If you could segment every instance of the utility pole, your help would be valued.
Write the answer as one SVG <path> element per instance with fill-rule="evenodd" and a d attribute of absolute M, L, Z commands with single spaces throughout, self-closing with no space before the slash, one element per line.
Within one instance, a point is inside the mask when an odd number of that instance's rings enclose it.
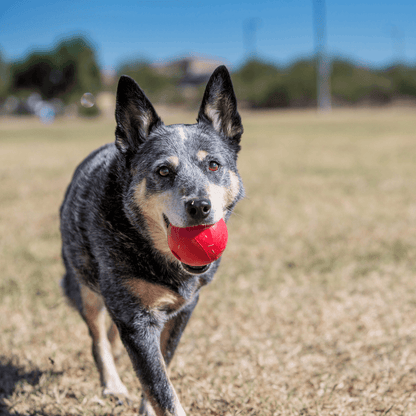
<path fill-rule="evenodd" d="M 315 53 L 317 69 L 317 102 L 319 111 L 331 111 L 332 107 L 330 82 L 331 68 L 330 60 L 327 54 L 326 45 L 326 11 L 325 0 L 313 0 L 314 10 L 315 42 Z"/>
<path fill-rule="evenodd" d="M 246 59 L 256 58 L 257 54 L 256 36 L 258 27 L 259 27 L 260 19 L 256 18 L 249 18 L 244 21 L 243 26 L 244 43 L 245 47 Z"/>
<path fill-rule="evenodd" d="M 392 42 L 393 56 L 393 60 L 394 64 L 403 64 L 403 63 L 405 59 L 405 39 L 404 34 L 397 26 L 393 26 L 390 31 Z"/>

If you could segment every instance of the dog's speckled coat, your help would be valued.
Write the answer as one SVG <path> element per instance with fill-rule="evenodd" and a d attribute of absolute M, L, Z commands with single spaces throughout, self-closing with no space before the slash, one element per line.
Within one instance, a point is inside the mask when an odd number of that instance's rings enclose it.
<path fill-rule="evenodd" d="M 130 77 L 122 76 L 118 85 L 116 109 L 116 140 L 91 153 L 78 167 L 68 188 L 61 209 L 62 254 L 66 272 L 63 281 L 64 291 L 80 312 L 88 326 L 93 343 L 93 353 L 105 393 L 128 398 L 128 392 L 118 376 L 112 353 L 118 349 L 119 334 L 143 387 L 144 396 L 140 410 L 142 415 L 181 415 L 185 414 L 166 372 L 182 333 L 198 300 L 200 289 L 212 280 L 221 260 L 201 268 L 195 268 L 182 264 L 172 255 L 167 244 L 167 230 L 169 223 L 178 227 L 215 223 L 222 218 L 227 221 L 237 201 L 243 197 L 244 191 L 236 164 L 240 140 L 243 130 L 230 77 L 224 66 L 215 69 L 207 85 L 196 124 L 165 126 L 139 86 Z M 108 333 L 105 325 L 105 313 L 107 309 L 113 320 Z"/>

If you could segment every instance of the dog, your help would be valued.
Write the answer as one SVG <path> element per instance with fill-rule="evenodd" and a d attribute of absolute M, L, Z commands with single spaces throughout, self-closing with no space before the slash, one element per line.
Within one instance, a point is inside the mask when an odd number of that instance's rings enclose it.
<path fill-rule="evenodd" d="M 228 220 L 236 204 L 244 195 L 244 188 L 237 169 L 237 161 L 243 129 L 230 76 L 225 66 L 220 66 L 213 73 L 208 81 L 199 111 L 196 124 L 165 125 L 138 84 L 129 76 L 121 76 L 117 87 L 115 141 L 94 151 L 78 166 L 68 187 L 60 211 L 63 261 L 66 270 L 62 282 L 65 294 L 80 313 L 87 325 L 92 339 L 92 351 L 104 393 L 128 400 L 129 395 L 116 370 L 114 356 L 124 344 L 142 386 L 141 415 L 186 415 L 166 372 L 181 336 L 198 301 L 200 289 L 211 281 L 220 263 L 219 259 L 205 266 L 192 266 L 182 263 L 173 256 L 167 242 L 168 226 L 184 227 L 213 224 L 222 219 Z M 108 332 L 105 321 L 107 310 L 112 321 Z"/>

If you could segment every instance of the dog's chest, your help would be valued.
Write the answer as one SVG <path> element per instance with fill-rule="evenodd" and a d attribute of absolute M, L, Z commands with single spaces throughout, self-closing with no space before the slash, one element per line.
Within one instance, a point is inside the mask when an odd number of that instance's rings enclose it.
<path fill-rule="evenodd" d="M 138 278 L 133 278 L 125 280 L 124 285 L 129 291 L 140 303 L 143 308 L 150 312 L 161 312 L 174 313 L 181 309 L 193 300 L 194 297 L 204 283 L 202 279 L 195 278 L 192 282 L 188 283 L 185 290 L 175 291 L 163 285 L 151 282 Z"/>

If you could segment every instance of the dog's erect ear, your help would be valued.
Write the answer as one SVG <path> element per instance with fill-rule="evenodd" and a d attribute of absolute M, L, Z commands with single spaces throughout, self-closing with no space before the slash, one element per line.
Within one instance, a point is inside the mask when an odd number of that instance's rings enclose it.
<path fill-rule="evenodd" d="M 119 81 L 117 90 L 116 107 L 115 115 L 117 124 L 116 131 L 116 145 L 119 150 L 124 153 L 133 151 L 146 140 L 152 129 L 162 124 L 161 120 L 157 114 L 154 108 L 138 84 L 130 77 L 123 75 Z"/>
<path fill-rule="evenodd" d="M 216 131 L 223 134 L 228 138 L 237 143 L 239 142 L 243 131 L 243 127 L 241 122 L 241 118 L 237 110 L 237 103 L 229 73 L 225 66 L 220 66 L 214 71 L 209 80 L 202 101 L 197 120 L 199 122 L 205 122 L 211 124 Z"/>

